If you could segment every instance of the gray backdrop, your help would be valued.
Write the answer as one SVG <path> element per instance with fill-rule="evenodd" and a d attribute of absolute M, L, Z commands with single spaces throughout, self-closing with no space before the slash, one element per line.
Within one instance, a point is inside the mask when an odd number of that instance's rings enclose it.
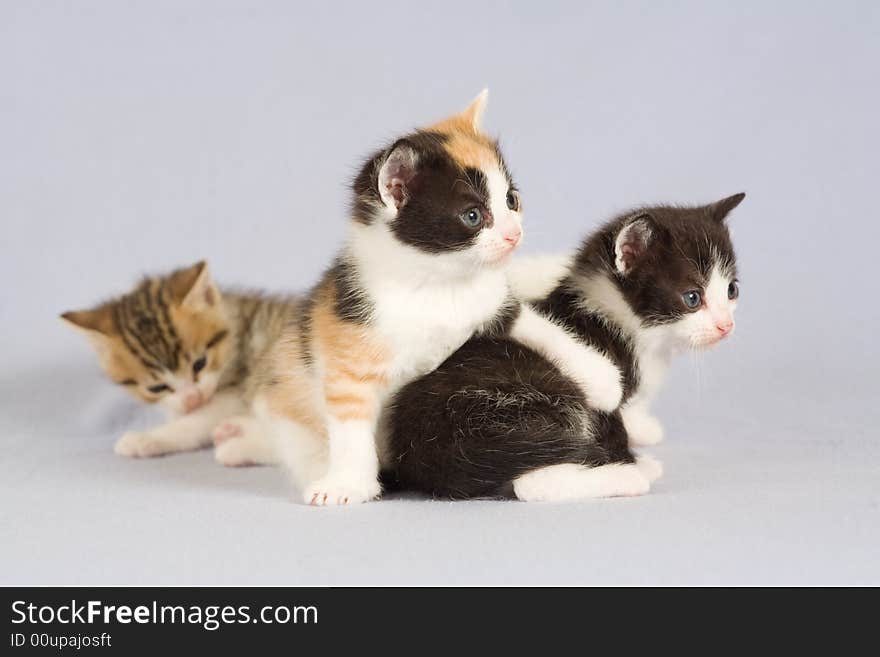
<path fill-rule="evenodd" d="M 0 383 L 0 583 L 260 583 L 264 584 L 463 583 L 880 583 L 876 551 L 880 536 L 876 285 L 880 14 L 878 2 L 764 2 L 428 3 L 156 2 L 2 2 L 0 6 L 0 164 L 2 379 Z M 207 452 L 147 461 L 114 458 L 110 447 L 125 428 L 156 419 L 102 379 L 84 340 L 57 321 L 56 314 L 129 287 L 137 275 L 208 258 L 221 281 L 278 289 L 304 289 L 314 280 L 344 235 L 348 182 L 363 156 L 396 134 L 462 108 L 484 85 L 491 88 L 487 127 L 499 135 L 525 199 L 527 252 L 569 249 L 598 222 L 631 205 L 655 201 L 702 202 L 744 190 L 749 198 L 731 217 L 743 275 L 737 335 L 715 352 L 677 364 L 658 407 L 669 437 L 655 452 L 668 472 L 649 497 L 554 506 L 503 502 L 444 503 L 408 498 L 343 509 L 315 509 L 293 504 L 281 474 L 273 469 L 223 470 Z"/>

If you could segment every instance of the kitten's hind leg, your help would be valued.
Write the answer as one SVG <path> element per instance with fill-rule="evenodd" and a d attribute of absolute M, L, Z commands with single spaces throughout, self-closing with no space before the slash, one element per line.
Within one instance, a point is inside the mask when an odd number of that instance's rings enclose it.
<path fill-rule="evenodd" d="M 638 465 L 630 463 L 620 463 L 591 467 L 570 463 L 543 467 L 518 477 L 513 483 L 514 493 L 518 499 L 526 501 L 564 502 L 590 498 L 644 495 L 650 490 L 650 480 Z"/>
<path fill-rule="evenodd" d="M 264 427 L 261 421 L 251 416 L 236 416 L 223 421 L 213 430 L 212 435 L 215 446 L 215 459 L 224 466 L 233 467 L 256 465 L 276 465 L 279 461 L 273 441 Z"/>

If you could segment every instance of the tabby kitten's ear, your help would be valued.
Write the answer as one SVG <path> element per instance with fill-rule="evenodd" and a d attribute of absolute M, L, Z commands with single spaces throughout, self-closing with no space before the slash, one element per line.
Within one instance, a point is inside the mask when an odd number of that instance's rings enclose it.
<path fill-rule="evenodd" d="M 193 266 L 173 272 L 169 277 L 169 286 L 173 302 L 182 307 L 195 311 L 201 311 L 213 308 L 219 304 L 221 297 L 219 292 L 210 275 L 207 263 L 201 260 Z"/>
<path fill-rule="evenodd" d="M 60 317 L 66 322 L 77 330 L 85 332 L 91 337 L 106 337 L 112 335 L 116 332 L 113 321 L 111 304 L 104 304 L 96 308 L 87 310 L 69 311 L 61 314 Z"/>
<path fill-rule="evenodd" d="M 720 223 L 725 220 L 729 213 L 739 205 L 745 198 L 745 193 L 738 193 L 711 204 L 709 208 L 710 213 L 714 220 Z"/>
<path fill-rule="evenodd" d="M 617 271 L 621 274 L 626 275 L 630 273 L 637 263 L 646 253 L 655 236 L 654 223 L 649 214 L 641 214 L 627 221 L 617 235 L 615 241 L 615 264 Z"/>

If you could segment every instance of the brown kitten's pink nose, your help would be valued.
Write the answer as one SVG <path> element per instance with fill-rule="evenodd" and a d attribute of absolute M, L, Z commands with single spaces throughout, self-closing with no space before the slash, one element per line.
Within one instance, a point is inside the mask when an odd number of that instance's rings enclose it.
<path fill-rule="evenodd" d="M 523 233 L 522 229 L 516 229 L 508 233 L 503 236 L 504 241 L 512 246 L 516 246 L 520 241 L 522 237 Z"/>
<path fill-rule="evenodd" d="M 186 412 L 190 412 L 196 409 L 202 405 L 204 401 L 202 394 L 197 390 L 186 395 L 184 399 L 184 408 Z"/>
<path fill-rule="evenodd" d="M 734 326 L 733 320 L 728 320 L 726 321 L 716 323 L 716 329 L 720 332 L 722 336 L 725 336 L 731 332 Z"/>

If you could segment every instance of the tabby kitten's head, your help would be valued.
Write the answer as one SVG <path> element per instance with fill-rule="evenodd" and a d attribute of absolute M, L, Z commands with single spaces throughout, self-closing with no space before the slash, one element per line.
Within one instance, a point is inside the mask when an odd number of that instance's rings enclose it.
<path fill-rule="evenodd" d="M 523 233 L 520 195 L 504 162 L 497 142 L 481 131 L 481 121 L 488 95 L 485 90 L 461 113 L 399 139 L 369 160 L 354 183 L 355 200 L 353 214 L 355 226 L 366 240 L 372 253 L 388 253 L 388 258 L 439 267 L 453 274 L 470 273 L 476 268 L 501 265 L 520 243 Z"/>
<path fill-rule="evenodd" d="M 230 330 L 220 293 L 211 279 L 205 261 L 165 276 L 145 279 L 130 293 L 87 310 L 65 312 L 61 317 L 86 335 L 97 353 L 101 366 L 110 378 L 147 403 L 160 402 L 173 412 L 182 413 L 191 411 L 208 401 L 216 390 L 223 368 L 231 356 Z"/>

